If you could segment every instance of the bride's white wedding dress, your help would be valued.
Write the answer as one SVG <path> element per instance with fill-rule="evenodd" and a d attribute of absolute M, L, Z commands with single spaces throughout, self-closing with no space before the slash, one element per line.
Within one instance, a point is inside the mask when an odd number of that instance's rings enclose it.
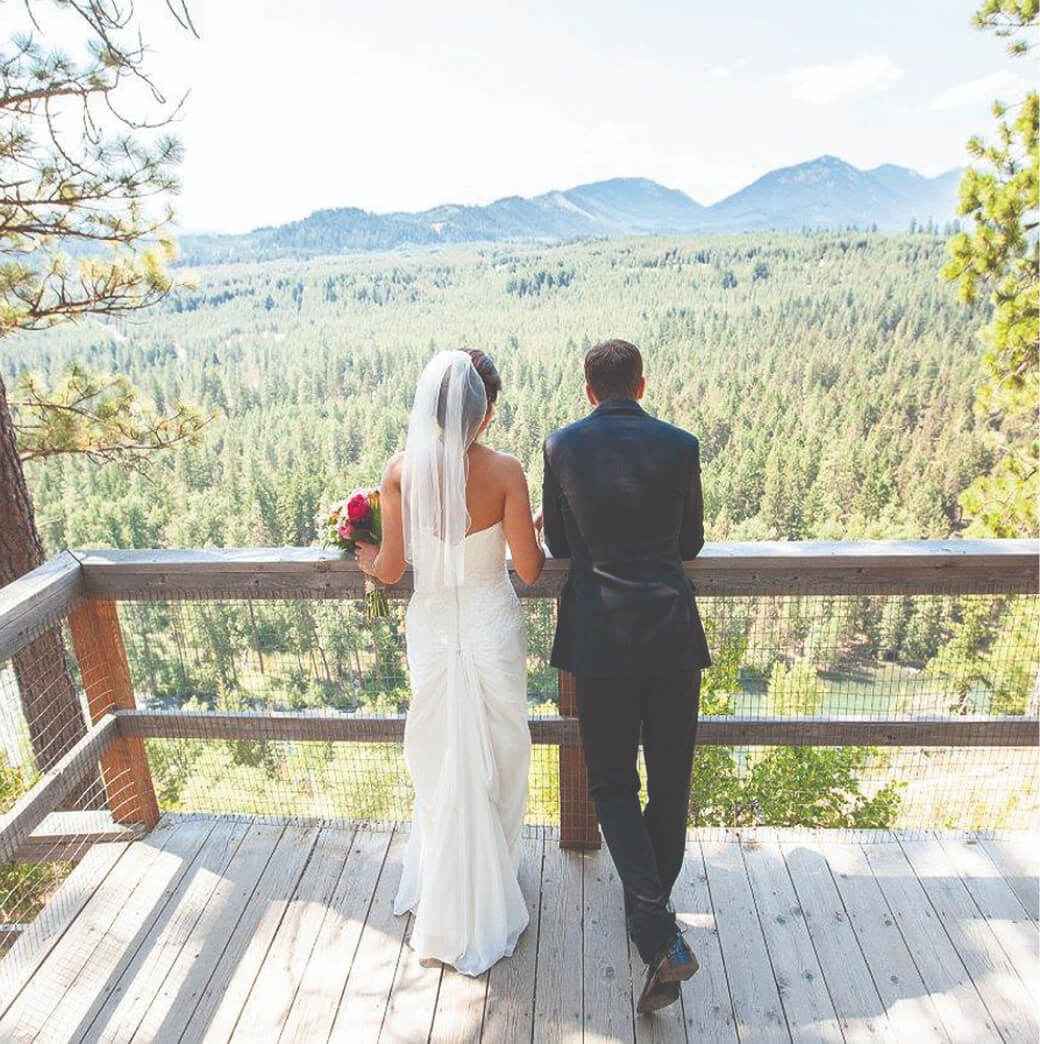
<path fill-rule="evenodd" d="M 415 789 L 414 816 L 394 911 L 414 913 L 410 944 L 421 958 L 434 957 L 469 975 L 479 975 L 498 960 L 511 954 L 529 918 L 517 877 L 531 748 L 526 705 L 526 624 L 521 606 L 506 572 L 506 540 L 501 522 L 466 537 L 462 546 L 463 582 L 456 586 L 438 584 L 413 596 L 406 615 L 406 635 L 412 694 L 405 730 L 404 755 Z"/>

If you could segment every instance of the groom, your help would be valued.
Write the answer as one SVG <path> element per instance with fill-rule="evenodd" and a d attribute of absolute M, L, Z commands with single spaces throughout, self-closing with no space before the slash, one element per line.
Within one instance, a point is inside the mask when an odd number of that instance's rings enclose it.
<path fill-rule="evenodd" d="M 640 350 L 626 341 L 609 340 L 591 349 L 585 357 L 586 394 L 594 409 L 588 417 L 550 435 L 544 446 L 543 522 L 546 542 L 554 557 L 572 560 L 561 600 L 551 665 L 575 675 L 580 730 L 588 768 L 590 793 L 607 844 L 623 885 L 629 932 L 648 969 L 638 1011 L 652 1011 L 678 1000 L 681 981 L 693 976 L 698 966 L 681 933 L 668 898 L 683 862 L 701 671 L 712 663 L 684 561 L 694 558 L 703 546 L 703 513 L 698 442 L 691 434 L 651 417 L 638 405 L 646 387 Z M 642 733 L 649 801 L 641 812 L 636 754 Z"/>

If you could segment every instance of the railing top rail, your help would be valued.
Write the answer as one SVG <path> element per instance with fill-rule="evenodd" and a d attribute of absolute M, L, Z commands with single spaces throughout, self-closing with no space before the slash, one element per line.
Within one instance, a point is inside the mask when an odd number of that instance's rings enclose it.
<path fill-rule="evenodd" d="M 365 579 L 354 561 L 340 552 L 323 548 L 279 548 L 171 549 L 66 551 L 0 591 L 0 661 L 26 644 L 47 622 L 62 615 L 82 596 L 120 600 L 198 598 L 355 598 L 363 594 Z M 744 542 L 707 544 L 698 558 L 686 567 L 700 595 L 883 594 L 1036 593 L 1040 588 L 1040 540 L 914 541 L 856 541 Z M 526 586 L 514 578 L 518 593 L 525 598 L 553 598 L 560 593 L 570 564 L 565 560 L 550 560 L 537 584 Z M 413 586 L 409 572 L 389 593 L 391 597 L 407 597 Z"/>
<path fill-rule="evenodd" d="M 709 543 L 687 569 L 699 595 L 803 594 L 951 594 L 977 592 L 1032 593 L 1040 589 L 1040 540 L 956 540 L 936 541 L 829 541 Z M 364 589 L 364 577 L 354 560 L 338 551 L 313 548 L 235 548 L 182 550 L 77 550 L 87 595 L 117 599 L 197 597 L 229 598 L 358 597 Z M 529 598 L 557 597 L 570 567 L 566 560 L 550 560 L 538 582 L 528 587 L 514 578 L 519 595 Z M 406 597 L 413 586 L 409 572 L 389 593 L 391 597 Z"/>
<path fill-rule="evenodd" d="M 6 659 L 33 638 L 46 623 L 63 615 L 83 593 L 83 576 L 80 564 L 72 554 L 65 551 L 24 576 L 0 589 L 0 661 Z"/>

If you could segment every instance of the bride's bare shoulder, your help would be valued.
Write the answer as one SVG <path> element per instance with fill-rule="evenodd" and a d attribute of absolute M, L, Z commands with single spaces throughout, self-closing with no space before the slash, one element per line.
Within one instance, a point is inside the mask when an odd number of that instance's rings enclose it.
<path fill-rule="evenodd" d="M 400 486 L 402 469 L 405 453 L 399 452 L 390 457 L 386 465 L 383 476 L 382 482 L 387 485 L 394 486 Z"/>
<path fill-rule="evenodd" d="M 481 446 L 481 464 L 486 470 L 488 474 L 492 474 L 505 480 L 512 478 L 518 473 L 523 473 L 522 465 L 518 459 L 511 454 L 493 449 L 485 446 Z"/>

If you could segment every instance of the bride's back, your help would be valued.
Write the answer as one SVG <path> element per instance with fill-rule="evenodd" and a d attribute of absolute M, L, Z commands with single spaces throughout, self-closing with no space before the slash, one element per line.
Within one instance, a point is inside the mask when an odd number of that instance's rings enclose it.
<path fill-rule="evenodd" d="M 510 458 L 478 443 L 472 446 L 468 452 L 468 475 L 466 491 L 467 508 L 470 519 L 469 533 L 474 533 L 489 528 L 502 521 L 505 514 L 506 496 L 508 489 Z"/>

